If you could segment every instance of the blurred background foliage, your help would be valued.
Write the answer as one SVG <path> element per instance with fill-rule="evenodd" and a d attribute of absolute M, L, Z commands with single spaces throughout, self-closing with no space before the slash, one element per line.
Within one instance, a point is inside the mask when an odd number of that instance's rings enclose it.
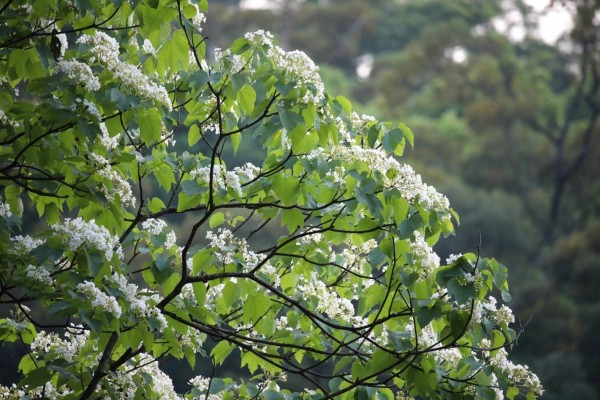
<path fill-rule="evenodd" d="M 357 110 L 381 119 L 407 123 L 416 134 L 416 146 L 406 157 L 425 179 L 446 194 L 462 218 L 457 236 L 440 242 L 436 249 L 442 258 L 451 253 L 474 251 L 481 237 L 483 255 L 496 257 L 509 266 L 513 308 L 518 318 L 517 328 L 523 331 L 512 353 L 516 360 L 530 364 L 546 387 L 545 399 L 577 398 L 598 400 L 600 391 L 600 259 L 600 86 L 600 0 L 563 0 L 549 5 L 569 12 L 574 24 L 555 28 L 564 34 L 555 42 L 549 44 L 536 35 L 536 22 L 548 9 L 535 9 L 518 0 L 395 0 L 275 0 L 270 8 L 256 9 L 259 0 L 241 2 L 251 7 L 241 7 L 238 1 L 212 0 L 206 30 L 209 48 L 226 47 L 245 32 L 260 29 L 271 30 L 284 48 L 304 50 L 319 66 L 329 92 L 350 97 Z M 505 26 L 516 26 L 521 33 L 518 38 Z"/>

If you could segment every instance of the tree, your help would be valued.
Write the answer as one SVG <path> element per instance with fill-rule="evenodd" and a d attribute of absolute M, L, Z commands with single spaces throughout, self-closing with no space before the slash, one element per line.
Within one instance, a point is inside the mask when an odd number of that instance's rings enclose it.
<path fill-rule="evenodd" d="M 3 397 L 96 398 L 178 398 L 171 379 L 158 365 L 167 358 L 185 359 L 193 369 L 198 359 L 213 365 L 213 375 L 194 377 L 183 390 L 186 398 L 462 398 L 535 397 L 543 392 L 535 374 L 507 359 L 507 349 L 516 339 L 511 311 L 491 295 L 510 300 L 504 265 L 476 254 L 457 255 L 442 265 L 430 246 L 454 230 L 448 200 L 398 159 L 414 135 L 403 123 L 396 127 L 353 112 L 349 100 L 325 93 L 316 65 L 301 51 L 284 52 L 264 30 L 246 34 L 225 51 L 217 51 L 211 66 L 205 59 L 206 38 L 202 36 L 206 1 L 58 2 L 36 0 L 30 4 L 7 2 L 0 10 L 0 68 L 2 72 L 0 178 L 3 193 L 0 208 L 1 302 L 0 337 L 3 343 L 20 342 L 28 349 L 17 366 L 23 377 L 17 385 L 0 387 Z M 225 360 L 234 358 L 254 377 L 236 380 L 218 375 Z M 286 375 L 300 377 L 306 390 L 296 393 L 284 388 Z"/>

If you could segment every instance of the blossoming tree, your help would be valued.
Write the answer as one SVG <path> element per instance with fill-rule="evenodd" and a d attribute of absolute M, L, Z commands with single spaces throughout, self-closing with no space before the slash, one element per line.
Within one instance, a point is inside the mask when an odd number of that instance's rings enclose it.
<path fill-rule="evenodd" d="M 0 341 L 23 343 L 28 350 L 17 367 L 23 378 L 13 386 L 0 387 L 0 397 L 196 399 L 264 398 L 269 399 L 332 398 L 349 399 L 462 398 L 534 398 L 543 392 L 535 374 L 508 360 L 506 348 L 516 340 L 511 309 L 497 303 L 493 294 L 509 300 L 505 266 L 474 254 L 453 256 L 442 266 L 432 247 L 439 238 L 453 233 L 453 213 L 444 197 L 399 160 L 406 143 L 413 144 L 412 131 L 354 113 L 348 99 L 327 95 L 314 64 L 302 51 L 287 52 L 274 44 L 269 32 L 249 33 L 206 61 L 203 28 L 206 0 L 76 1 L 39 0 L 27 2 L 5 2 L 0 9 L 0 293 Z M 169 376 L 160 369 L 160 361 L 168 357 L 213 364 L 215 375 L 191 379 L 186 393 L 177 394 Z M 257 379 L 220 378 L 219 366 L 230 357 Z M 307 387 L 301 393 L 286 389 L 285 375 L 298 375 Z M 250 150 L 259 152 L 260 162 L 253 163 Z M 188 225 L 184 230 L 175 227 L 183 219 Z"/>

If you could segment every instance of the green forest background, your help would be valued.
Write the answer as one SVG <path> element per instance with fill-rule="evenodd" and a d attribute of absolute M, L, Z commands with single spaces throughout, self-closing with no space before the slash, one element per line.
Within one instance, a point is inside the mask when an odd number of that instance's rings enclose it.
<path fill-rule="evenodd" d="M 357 110 L 381 119 L 407 123 L 416 134 L 415 150 L 408 151 L 407 160 L 431 184 L 447 195 L 462 221 L 456 236 L 443 241 L 435 248 L 443 259 L 451 253 L 476 251 L 481 233 L 482 256 L 494 256 L 509 267 L 513 309 L 517 316 L 516 329 L 523 331 L 511 354 L 516 361 L 527 363 L 539 375 L 546 390 L 543 399 L 597 399 L 600 392 L 600 191 L 600 128 L 597 122 L 600 111 L 600 0 L 582 0 L 555 2 L 573 13 L 574 24 L 556 44 L 549 45 L 534 36 L 537 14 L 520 1 L 476 0 L 379 0 L 279 1 L 279 8 L 268 10 L 241 10 L 238 1 L 212 0 L 206 30 L 208 49 L 228 47 L 234 39 L 249 31 L 264 29 L 273 32 L 283 48 L 304 50 L 321 68 L 321 75 L 330 93 L 351 98 Z M 493 19 L 502 17 L 508 11 L 521 16 L 527 36 L 516 42 L 494 29 Z M 372 71 L 368 79 L 357 79 L 357 60 L 363 56 L 372 57 Z"/>

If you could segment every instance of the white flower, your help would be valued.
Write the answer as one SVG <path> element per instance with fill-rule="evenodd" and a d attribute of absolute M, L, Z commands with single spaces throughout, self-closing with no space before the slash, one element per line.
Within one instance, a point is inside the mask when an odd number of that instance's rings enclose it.
<path fill-rule="evenodd" d="M 306 92 L 302 100 L 306 103 L 311 103 L 318 104 L 324 97 L 324 86 L 318 72 L 320 68 L 303 52 L 298 50 L 287 52 L 277 46 L 271 47 L 268 54 L 274 63 L 275 68 L 283 73 L 287 78 L 296 82 L 296 88 L 306 88 Z M 250 42 L 264 41 L 271 40 L 256 34 Z"/>
<path fill-rule="evenodd" d="M 254 32 L 250 32 L 246 33 L 244 37 L 252 44 L 257 47 L 260 46 L 265 45 L 269 47 L 273 46 L 272 42 L 273 36 L 269 31 L 258 30 Z"/>
<path fill-rule="evenodd" d="M 242 196 L 242 183 L 248 182 L 256 178 L 260 173 L 260 168 L 250 163 L 247 163 L 242 166 L 236 167 L 231 171 L 227 171 L 225 165 L 214 165 L 213 170 L 213 187 L 220 189 L 226 190 L 229 188 L 236 192 L 238 196 Z M 198 168 L 190 171 L 190 176 L 195 179 L 199 179 L 207 183 L 210 181 L 210 166 Z"/>
<path fill-rule="evenodd" d="M 198 11 L 197 11 L 196 15 L 192 18 L 192 24 L 197 28 L 198 32 L 202 32 L 202 24 L 206 21 L 206 17 L 205 16 L 202 12 Z"/>
<path fill-rule="evenodd" d="M 93 73 L 90 67 L 86 64 L 72 60 L 68 61 L 62 59 L 58 64 L 59 69 L 66 74 L 68 78 L 76 83 L 84 86 L 89 91 L 96 91 L 100 89 L 100 83 L 97 77 Z"/>
<path fill-rule="evenodd" d="M 20 124 L 16 121 L 8 117 L 2 109 L 0 109 L 0 122 L 6 125 L 12 126 L 12 127 L 16 128 L 20 126 Z"/>
<path fill-rule="evenodd" d="M 80 353 L 89 338 L 89 331 L 83 329 L 80 325 L 77 325 L 67 328 L 64 339 L 59 337 L 56 333 L 52 333 L 39 330 L 36 337 L 31 344 L 31 350 L 34 352 L 46 353 L 52 350 L 53 351 L 60 355 L 60 357 L 69 362 L 73 362 Z"/>
<path fill-rule="evenodd" d="M 75 291 L 86 295 L 93 308 L 99 307 L 112 314 L 118 319 L 121 315 L 122 311 L 120 306 L 114 296 L 108 295 L 101 290 L 91 281 L 86 281 L 75 286 Z"/>
<path fill-rule="evenodd" d="M 378 172 L 383 185 L 387 188 L 394 188 L 400 191 L 403 197 L 413 204 L 418 203 L 428 209 L 432 209 L 438 212 L 446 212 L 449 207 L 448 199 L 443 195 L 439 193 L 432 187 L 422 182 L 421 176 L 417 174 L 409 165 L 401 164 L 382 149 L 363 148 L 357 144 L 333 146 L 326 155 L 323 149 L 314 150 L 304 157 L 310 160 L 321 157 L 332 160 L 341 160 L 349 164 L 368 165 L 373 172 Z M 352 139 L 348 135 L 348 141 Z"/>
<path fill-rule="evenodd" d="M 105 185 L 103 185 L 102 191 L 109 201 L 115 201 L 115 195 L 119 195 L 123 204 L 134 206 L 136 200 L 133 194 L 131 187 L 127 181 L 122 177 L 118 171 L 112 169 L 108 160 L 98 154 L 92 153 L 88 153 L 91 160 L 99 164 L 97 170 L 98 175 L 109 180 L 112 186 L 110 189 Z M 110 142 L 106 144 L 111 144 Z"/>
<path fill-rule="evenodd" d="M 410 242 L 409 243 L 414 262 L 418 262 L 423 270 L 423 276 L 429 276 L 440 266 L 440 258 L 426 242 L 422 233 L 418 231 L 414 232 L 415 240 Z"/>
<path fill-rule="evenodd" d="M 156 51 L 149 39 L 145 39 L 142 46 L 142 49 L 144 52 L 153 56 L 156 56 Z"/>
<path fill-rule="evenodd" d="M 119 45 L 117 41 L 105 33 L 98 31 L 94 36 L 88 35 L 82 35 L 76 42 L 91 45 L 92 62 L 98 60 L 105 68 L 113 73 L 115 78 L 121 82 L 128 89 L 146 99 L 159 102 L 169 110 L 172 110 L 172 103 L 165 88 L 154 83 L 135 66 L 120 60 Z"/>
<path fill-rule="evenodd" d="M 57 34 L 56 37 L 60 43 L 60 58 L 64 57 L 65 52 L 68 48 L 68 43 L 67 39 L 66 34 L 62 33 L 61 34 Z"/>
<path fill-rule="evenodd" d="M 54 286 L 54 281 L 50 275 L 49 271 L 42 267 L 37 267 L 30 264 L 25 270 L 26 275 L 31 278 L 42 284 L 49 286 Z"/>
<path fill-rule="evenodd" d="M 462 254 L 460 253 L 456 254 L 451 254 L 447 257 L 446 261 L 446 265 L 449 265 L 453 263 L 461 257 L 462 257 Z"/>
<path fill-rule="evenodd" d="M 107 149 L 114 149 L 118 144 L 118 136 L 112 137 L 110 135 L 108 131 L 104 122 L 100 122 L 99 125 L 100 129 L 102 133 L 102 136 L 100 136 L 100 141 L 103 146 Z"/>
<path fill-rule="evenodd" d="M 336 319 L 348 322 L 354 325 L 358 321 L 355 317 L 355 311 L 352 302 L 348 299 L 341 297 L 333 290 L 328 288 L 322 280 L 313 272 L 309 281 L 298 285 L 298 290 L 305 296 L 315 296 L 318 300 L 318 304 L 316 310 L 327 314 L 332 319 Z"/>
<path fill-rule="evenodd" d="M 245 62 L 240 55 L 236 54 L 235 54 L 231 56 L 232 68 L 232 73 L 236 73 L 240 71 L 244 68 L 245 64 Z"/>
<path fill-rule="evenodd" d="M 9 249 L 10 254 L 21 254 L 19 255 L 27 254 L 44 243 L 44 240 L 40 239 L 35 239 L 30 236 L 26 235 L 24 236 L 18 235 L 10 238 L 12 245 Z"/>
<path fill-rule="evenodd" d="M 166 236 L 164 246 L 165 249 L 170 249 L 176 245 L 176 235 L 174 231 L 170 231 Z"/>
<path fill-rule="evenodd" d="M 157 219 L 151 218 L 143 222 L 142 223 L 142 229 L 147 230 L 150 234 L 155 235 L 159 235 L 167 225 L 165 221 Z"/>
<path fill-rule="evenodd" d="M 537 376 L 529 370 L 527 366 L 517 365 L 507 359 L 507 353 L 505 349 L 501 348 L 497 352 L 491 361 L 491 364 L 497 366 L 503 373 L 507 375 L 508 379 L 515 384 L 519 383 L 522 384 L 537 395 L 541 396 L 544 390 Z"/>
<path fill-rule="evenodd" d="M 69 249 L 76 252 L 84 243 L 100 251 L 104 252 L 105 257 L 110 260 L 115 252 L 121 259 L 123 256 L 118 236 L 111 236 L 109 232 L 105 227 L 97 225 L 93 219 L 89 221 L 84 221 L 80 216 L 76 219 L 65 219 L 62 224 L 56 224 L 52 225 L 52 229 L 56 232 L 67 236 L 65 241 Z"/>
<path fill-rule="evenodd" d="M 83 104 L 86 108 L 89 113 L 99 119 L 101 118 L 101 115 L 95 104 L 91 102 L 86 99 L 83 99 Z"/>
<path fill-rule="evenodd" d="M 0 201 L 0 216 L 3 217 L 9 218 L 12 214 L 10 209 L 10 205 L 5 203 L 1 203 Z"/>

